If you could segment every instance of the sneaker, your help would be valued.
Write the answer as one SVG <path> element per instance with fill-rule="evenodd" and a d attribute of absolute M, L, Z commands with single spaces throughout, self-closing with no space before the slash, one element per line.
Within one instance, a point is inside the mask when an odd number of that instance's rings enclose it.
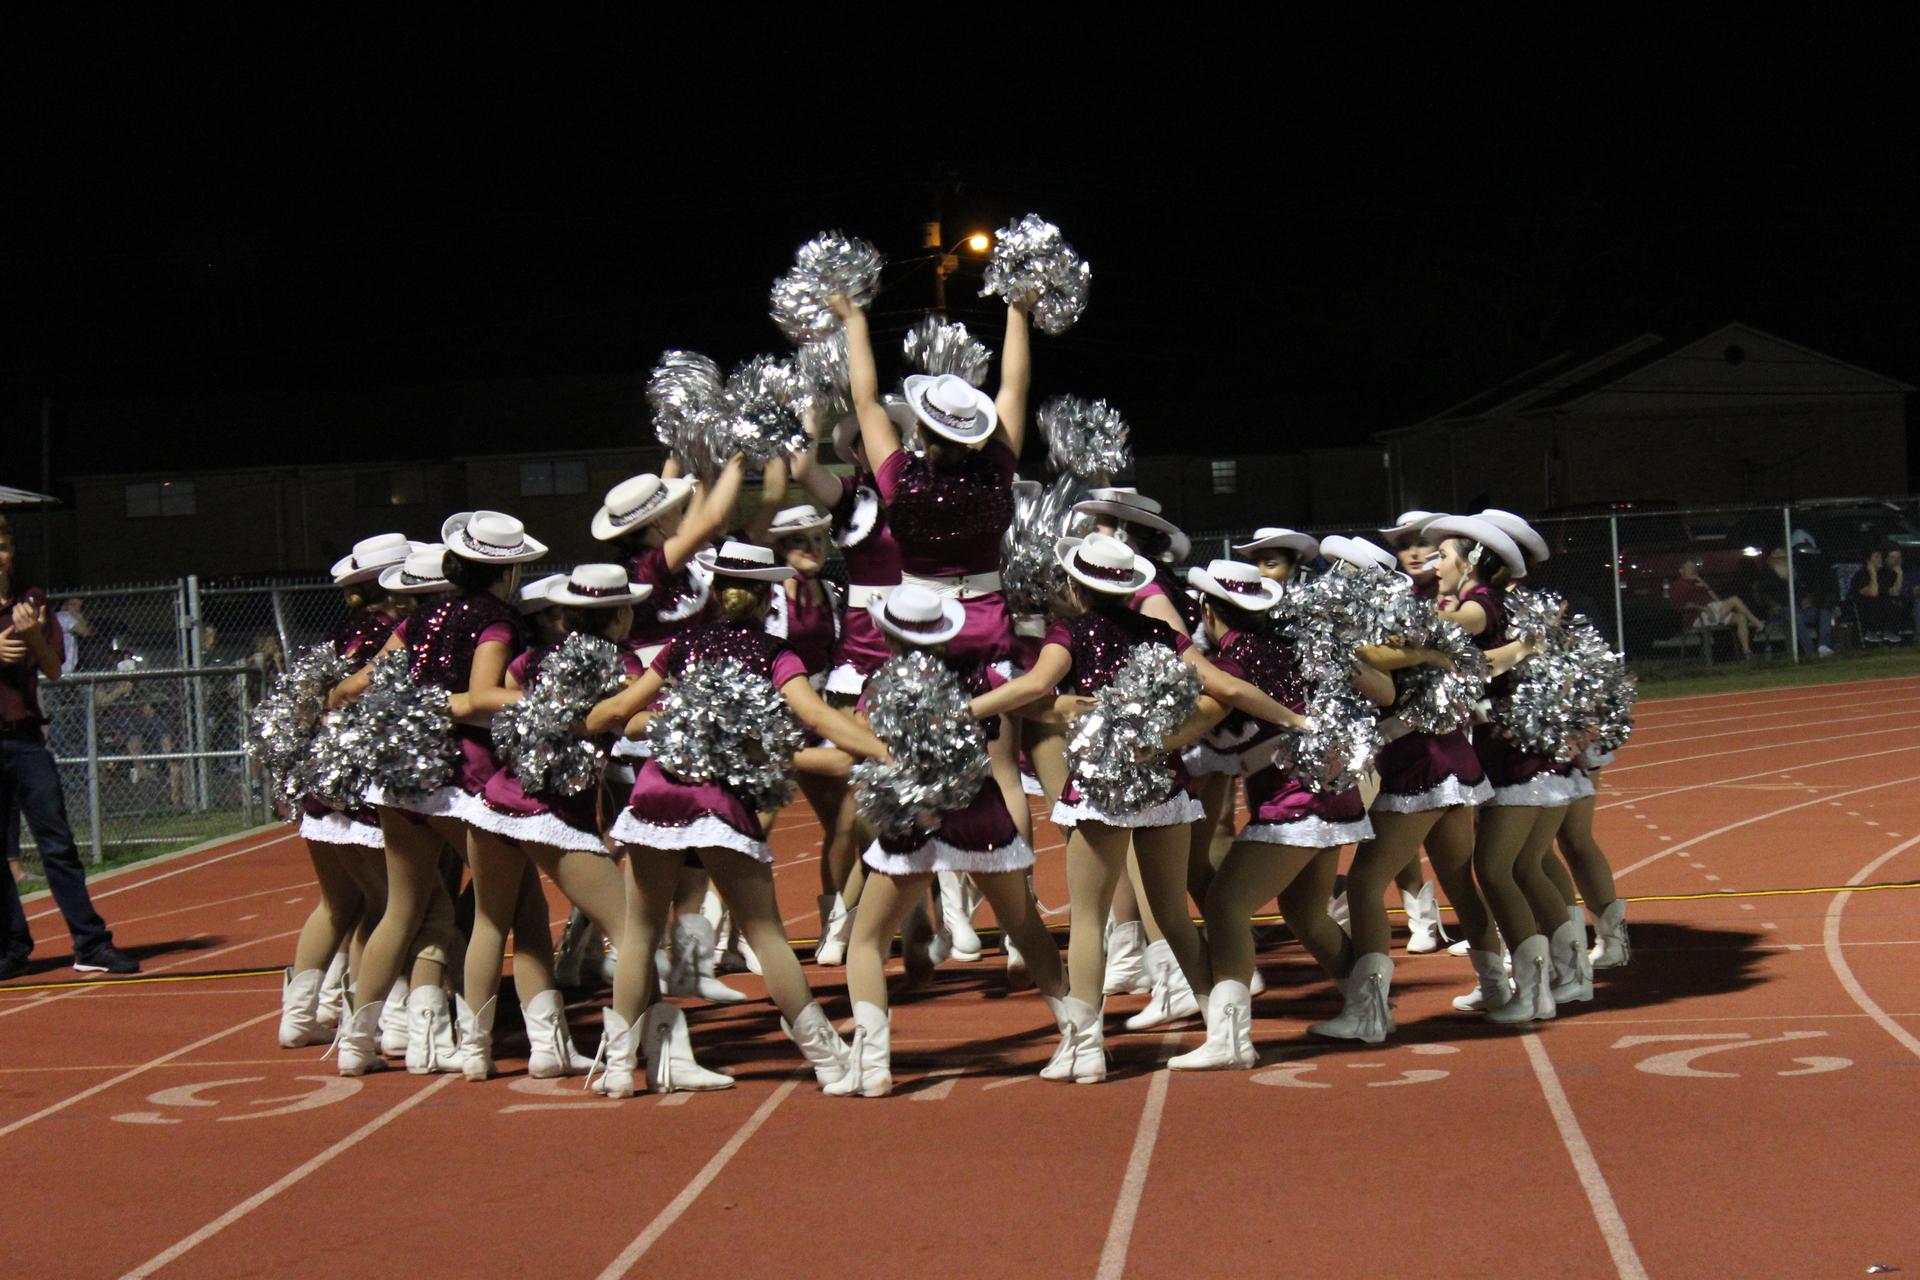
<path fill-rule="evenodd" d="M 1817 647 L 1817 656 L 1823 659 L 1833 656 L 1835 651 L 1829 646 L 1824 644 Z"/>
<path fill-rule="evenodd" d="M 28 957 L 22 956 L 8 956 L 0 960 L 0 982 L 24 975 L 29 971 L 30 965 Z"/>
<path fill-rule="evenodd" d="M 85 973 L 135 974 L 141 972 L 140 963 L 108 943 L 82 956 L 77 956 L 71 966 L 75 971 Z"/>

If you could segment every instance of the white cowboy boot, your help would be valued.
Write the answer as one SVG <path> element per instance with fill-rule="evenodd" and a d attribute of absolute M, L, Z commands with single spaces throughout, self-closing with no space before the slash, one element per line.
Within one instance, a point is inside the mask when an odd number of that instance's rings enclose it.
<path fill-rule="evenodd" d="M 1350 908 L 1347 890 L 1344 887 L 1329 900 L 1328 914 L 1343 932 L 1350 932 Z"/>
<path fill-rule="evenodd" d="M 1401 896 L 1406 912 L 1410 935 L 1406 949 L 1411 954 L 1424 954 L 1436 950 L 1442 942 L 1448 941 L 1438 909 L 1434 881 L 1425 881 L 1417 894 L 1409 895 L 1402 889 Z"/>
<path fill-rule="evenodd" d="M 1310 1034 L 1330 1038 L 1355 1040 L 1370 1044 L 1381 1044 L 1396 1028 L 1387 1002 L 1394 965 L 1386 954 L 1370 952 L 1359 957 L 1349 977 L 1342 986 L 1345 1002 L 1342 1012 L 1334 1018 L 1309 1026 Z"/>
<path fill-rule="evenodd" d="M 1452 1002 L 1455 1009 L 1464 1012 L 1500 1009 L 1513 998 L 1513 990 L 1504 958 L 1499 952 L 1470 951 L 1469 955 L 1477 980 L 1477 986 L 1473 992 L 1456 998 Z"/>
<path fill-rule="evenodd" d="M 678 1006 L 659 1000 L 649 1007 L 640 1024 L 639 1041 L 646 1058 L 647 1085 L 649 1092 L 661 1094 L 684 1091 L 715 1091 L 732 1087 L 735 1081 L 730 1077 L 704 1068 L 695 1060 L 683 1011 Z"/>
<path fill-rule="evenodd" d="M 1149 944 L 1146 954 L 1147 967 L 1152 979 L 1152 989 L 1148 1004 L 1136 1014 L 1127 1019 L 1125 1026 L 1129 1031 L 1141 1031 L 1194 1016 L 1200 1008 L 1187 977 L 1179 965 L 1168 943 L 1164 939 Z"/>
<path fill-rule="evenodd" d="M 950 940 L 944 933 L 944 920 L 940 929 L 935 929 L 926 911 L 924 901 L 915 905 L 902 924 L 900 934 L 901 948 L 909 986 L 917 989 L 931 982 L 935 969 L 951 952 Z"/>
<path fill-rule="evenodd" d="M 408 1000 L 411 993 L 408 978 L 402 977 L 396 979 L 386 998 L 381 1024 L 381 1051 L 386 1057 L 405 1058 L 409 1045 Z"/>
<path fill-rule="evenodd" d="M 826 1086 L 822 1092 L 832 1096 L 860 1096 L 873 1098 L 886 1096 L 893 1090 L 890 1063 L 890 1011 L 866 1002 L 857 1002 L 854 1007 L 856 1029 L 849 1050 L 849 1071 L 839 1080 Z"/>
<path fill-rule="evenodd" d="M 780 1025 L 801 1051 L 814 1070 L 818 1083 L 825 1086 L 842 1079 L 849 1070 L 848 1048 L 818 1004 L 810 1002 L 791 1026 L 783 1017 Z"/>
<path fill-rule="evenodd" d="M 484 1081 L 493 1074 L 492 1047 L 492 1029 L 497 1008 L 497 997 L 490 997 L 478 1011 L 473 1010 L 462 996 L 455 996 L 455 1005 L 458 1022 L 457 1067 L 468 1081 Z M 430 1061 L 421 1068 L 422 1072 L 444 1069 L 437 1061 Z"/>
<path fill-rule="evenodd" d="M 349 971 L 347 954 L 344 948 L 337 951 L 330 960 L 319 988 L 319 997 L 315 1015 L 318 1023 L 330 1037 L 336 1033 L 347 992 L 352 981 Z"/>
<path fill-rule="evenodd" d="M 1556 928 L 1550 938 L 1550 953 L 1553 982 L 1552 992 L 1555 1004 L 1585 1002 L 1593 1000 L 1593 992 L 1583 920 L 1578 923 L 1570 918 Z"/>
<path fill-rule="evenodd" d="M 639 1049 L 638 1029 L 610 1008 L 603 1013 L 603 1036 L 587 1074 L 584 1088 L 612 1099 L 633 1096 Z"/>
<path fill-rule="evenodd" d="M 449 1073 L 461 1070 L 455 1015 L 444 987 L 433 986 L 412 989 L 408 994 L 405 1006 L 406 1032 L 405 1067 L 412 1074 Z"/>
<path fill-rule="evenodd" d="M 385 1069 L 386 1064 L 379 1051 L 379 1023 L 384 1001 L 375 1001 L 353 1011 L 349 1000 L 340 1023 L 340 1030 L 332 1051 L 336 1051 L 338 1073 L 342 1076 L 358 1076 Z"/>
<path fill-rule="evenodd" d="M 1103 995 L 1146 993 L 1152 989 L 1145 961 L 1147 947 L 1144 925 L 1140 922 L 1115 923 L 1109 920 L 1111 927 L 1106 940 L 1106 964 L 1103 985 Z"/>
<path fill-rule="evenodd" d="M 1096 1083 L 1104 1080 L 1106 1072 L 1102 1010 L 1094 1008 L 1079 1000 L 1069 997 L 1060 1002 L 1057 1017 L 1062 1025 L 1062 1040 L 1052 1059 L 1040 1072 L 1042 1079 L 1078 1083 Z"/>
<path fill-rule="evenodd" d="M 1551 987 L 1550 945 L 1546 936 L 1535 934 L 1530 936 L 1512 953 L 1514 986 L 1512 997 L 1504 1006 L 1486 1011 L 1487 1022 L 1502 1025 L 1513 1025 L 1553 1019 L 1556 1009 Z"/>
<path fill-rule="evenodd" d="M 1630 963 L 1631 950 L 1626 918 L 1626 899 L 1617 899 L 1605 908 L 1595 923 L 1595 944 L 1589 953 L 1589 960 L 1594 969 L 1625 967 Z"/>
<path fill-rule="evenodd" d="M 1232 981 L 1217 982 L 1209 996 L 1206 1018 L 1208 1031 L 1205 1041 L 1195 1050 L 1171 1058 L 1168 1063 L 1169 1069 L 1183 1071 L 1250 1069 L 1257 1064 L 1257 1056 L 1251 1044 L 1251 994 L 1247 985 Z"/>
<path fill-rule="evenodd" d="M 970 895 L 970 880 L 959 872 L 944 871 L 936 873 L 941 913 L 945 931 L 950 939 L 951 959 L 968 964 L 980 960 L 981 942 L 971 920 L 976 903 Z"/>
<path fill-rule="evenodd" d="M 535 1079 L 547 1079 L 582 1074 L 591 1068 L 592 1060 L 578 1052 L 573 1043 L 566 1019 L 565 1002 L 559 990 L 544 991 L 521 1005 L 529 1047 L 528 1076 Z"/>
<path fill-rule="evenodd" d="M 287 1049 L 330 1043 L 336 1034 L 334 1030 L 320 1025 L 317 1015 L 321 987 L 324 977 L 323 970 L 312 969 L 296 974 L 289 968 L 283 972 L 282 1009 L 278 1032 L 279 1047 Z"/>
<path fill-rule="evenodd" d="M 725 984 L 717 976 L 718 959 L 713 926 L 702 914 L 682 915 L 675 923 L 672 933 L 673 951 L 671 965 L 663 970 L 667 994 L 682 997 L 697 997 L 717 1003 L 740 1003 L 749 999 L 746 994 Z"/>
<path fill-rule="evenodd" d="M 1002 940 L 1006 961 L 1006 978 L 1008 990 L 1015 993 L 1035 986 L 1035 982 L 1024 957 L 1010 936 L 1006 935 L 1003 930 Z"/>
<path fill-rule="evenodd" d="M 838 966 L 844 964 L 847 944 L 850 937 L 854 913 L 847 907 L 840 893 L 819 895 L 818 900 L 822 929 L 821 938 L 815 950 L 815 964 L 823 966 Z"/>
<path fill-rule="evenodd" d="M 1471 942 L 1465 938 L 1455 942 L 1448 948 L 1449 954 L 1459 957 L 1466 957 L 1472 950 Z"/>

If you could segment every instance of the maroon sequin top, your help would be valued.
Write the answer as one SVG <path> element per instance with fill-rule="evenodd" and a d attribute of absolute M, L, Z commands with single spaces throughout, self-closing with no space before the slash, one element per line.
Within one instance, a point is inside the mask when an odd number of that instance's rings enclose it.
<path fill-rule="evenodd" d="M 945 467 L 935 468 L 925 457 L 912 455 L 903 449 L 888 456 L 875 473 L 875 484 L 886 507 L 886 518 L 898 547 L 903 571 L 922 576 L 958 576 L 998 572 L 1001 540 L 1013 517 L 1012 483 L 1018 461 L 1004 443 L 995 439 L 976 451 L 971 449 Z"/>
<path fill-rule="evenodd" d="M 755 627 L 724 619 L 694 625 L 669 643 L 651 663 L 651 669 L 669 677 L 680 677 L 696 664 L 731 659 L 738 661 L 749 670 L 766 678 L 778 689 L 797 676 L 804 679 L 807 674 L 805 663 L 780 640 Z"/>
<path fill-rule="evenodd" d="M 1052 622 L 1042 644 L 1067 648 L 1073 664 L 1057 688 L 1062 694 L 1091 695 L 1111 684 L 1125 664 L 1133 648 L 1142 643 L 1160 644 L 1182 654 L 1190 641 L 1162 622 L 1122 606 L 1098 606 L 1074 617 Z"/>
<path fill-rule="evenodd" d="M 329 639 L 337 655 L 344 659 L 353 659 L 363 654 L 369 659 L 379 651 L 397 625 L 397 619 L 391 615 L 376 609 L 362 609 L 342 620 L 333 630 Z"/>
<path fill-rule="evenodd" d="M 425 611 L 411 615 L 399 628 L 399 633 L 410 654 L 410 671 L 416 684 L 433 683 L 454 694 L 468 691 L 474 654 L 481 643 L 504 642 L 515 654 L 525 646 L 523 626 L 517 611 L 490 594 L 450 597 L 437 601 Z"/>

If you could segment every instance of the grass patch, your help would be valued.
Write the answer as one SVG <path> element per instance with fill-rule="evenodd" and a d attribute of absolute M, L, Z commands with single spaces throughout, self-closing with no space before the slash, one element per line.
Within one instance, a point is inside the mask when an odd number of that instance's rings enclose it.
<path fill-rule="evenodd" d="M 1798 664 L 1782 659 L 1759 659 L 1729 662 L 1710 668 L 1697 664 L 1662 663 L 1632 664 L 1637 677 L 1642 701 L 1753 690 L 1920 676 L 1920 650 L 1903 649 L 1891 652 L 1844 653 L 1827 659 L 1807 659 Z"/>

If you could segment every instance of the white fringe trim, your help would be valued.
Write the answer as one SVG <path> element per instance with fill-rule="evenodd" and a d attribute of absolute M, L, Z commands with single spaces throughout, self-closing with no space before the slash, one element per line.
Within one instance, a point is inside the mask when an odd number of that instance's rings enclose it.
<path fill-rule="evenodd" d="M 827 692 L 858 697 L 863 691 L 870 676 L 862 673 L 850 663 L 844 662 L 833 668 L 828 675 L 825 687 Z"/>
<path fill-rule="evenodd" d="M 734 829 L 719 818 L 709 815 L 682 826 L 670 826 L 644 822 L 634 817 L 630 809 L 622 809 L 609 834 L 616 843 L 663 851 L 714 848 L 724 848 L 741 853 L 763 863 L 772 864 L 774 855 L 765 841 L 757 841 Z"/>
<path fill-rule="evenodd" d="M 854 488 L 854 499 L 853 512 L 844 528 L 832 536 L 833 544 L 842 549 L 856 547 L 872 534 L 877 524 L 881 509 L 881 504 L 877 493 L 867 486 L 859 485 Z"/>
<path fill-rule="evenodd" d="M 969 850 L 952 845 L 931 835 L 920 847 L 910 853 L 900 854 L 888 852 L 877 840 L 864 852 L 863 859 L 867 866 L 881 873 L 897 876 L 943 872 L 987 873 L 1024 870 L 1034 865 L 1034 854 L 1028 842 L 1017 837 L 1012 843 L 990 851 Z"/>
<path fill-rule="evenodd" d="M 1029 796 L 1045 796 L 1045 791 L 1037 777 L 1030 773 L 1022 772 L 1020 776 L 1023 793 Z"/>
<path fill-rule="evenodd" d="M 631 739 L 624 737 L 617 738 L 611 750 L 611 755 L 615 758 L 641 760 L 650 759 L 652 754 L 651 743 L 645 739 Z"/>
<path fill-rule="evenodd" d="M 585 851 L 608 856 L 608 850 L 597 835 L 580 831 L 550 812 L 522 815 L 505 814 L 488 807 L 483 800 L 471 805 L 465 817 L 468 825 L 518 841 L 537 843 L 565 850 Z"/>
<path fill-rule="evenodd" d="M 338 845 L 348 845 L 378 849 L 385 847 L 381 828 L 355 822 L 346 813 L 330 812 L 323 817 L 302 814 L 299 825 L 300 837 L 313 842 Z"/>
<path fill-rule="evenodd" d="M 1188 747 L 1182 754 L 1182 762 L 1191 776 L 1224 775 L 1236 777 L 1244 776 L 1246 770 L 1242 757 L 1236 753 L 1225 753 L 1203 742 Z"/>
<path fill-rule="evenodd" d="M 428 816 L 451 816 L 466 819 L 469 806 L 477 801 L 458 786 L 448 785 L 429 792 L 403 796 L 393 795 L 378 787 L 372 788 L 367 797 L 367 803 L 406 811 Z"/>
<path fill-rule="evenodd" d="M 1494 795 L 1487 805 L 1501 807 L 1535 807 L 1552 808 L 1567 805 L 1575 798 L 1574 784 L 1570 777 L 1544 773 L 1523 784 L 1493 787 Z"/>
<path fill-rule="evenodd" d="M 1061 800 L 1056 805 L 1050 817 L 1057 827 L 1070 828 L 1082 821 L 1095 822 L 1114 827 L 1147 828 L 1183 825 L 1198 821 L 1204 816 L 1204 808 L 1196 798 L 1183 792 L 1177 792 L 1173 796 L 1136 814 L 1110 815 L 1084 800 L 1073 804 Z"/>
<path fill-rule="evenodd" d="M 1615 758 L 1615 753 L 1610 751 L 1601 751 L 1590 748 L 1586 748 L 1576 759 L 1576 763 L 1583 769 L 1591 770 L 1602 769 L 1611 764 Z"/>
<path fill-rule="evenodd" d="M 1590 777 L 1583 771 L 1577 771 L 1569 779 L 1572 785 L 1572 799 L 1576 800 L 1594 797 L 1596 793 L 1596 788 Z"/>
<path fill-rule="evenodd" d="M 1303 848 L 1328 848 L 1357 843 L 1372 837 L 1374 832 L 1371 822 L 1364 817 L 1356 821 L 1340 823 L 1331 822 L 1317 817 L 1306 817 L 1283 823 L 1250 823 L 1237 834 L 1236 840 L 1277 844 Z"/>
<path fill-rule="evenodd" d="M 1426 812 L 1465 805 L 1478 806 L 1490 802 L 1494 794 L 1493 788 L 1484 779 L 1470 787 L 1457 777 L 1450 776 L 1441 782 L 1421 792 L 1406 795 L 1381 792 L 1375 798 L 1372 809 L 1382 811 L 1404 813 Z"/>
<path fill-rule="evenodd" d="M 658 619 L 662 622 L 672 623 L 685 621 L 695 616 L 705 608 L 711 593 L 712 575 L 695 560 L 687 565 L 690 582 L 694 589 L 694 593 L 673 609 L 662 609 L 657 612 Z"/>

